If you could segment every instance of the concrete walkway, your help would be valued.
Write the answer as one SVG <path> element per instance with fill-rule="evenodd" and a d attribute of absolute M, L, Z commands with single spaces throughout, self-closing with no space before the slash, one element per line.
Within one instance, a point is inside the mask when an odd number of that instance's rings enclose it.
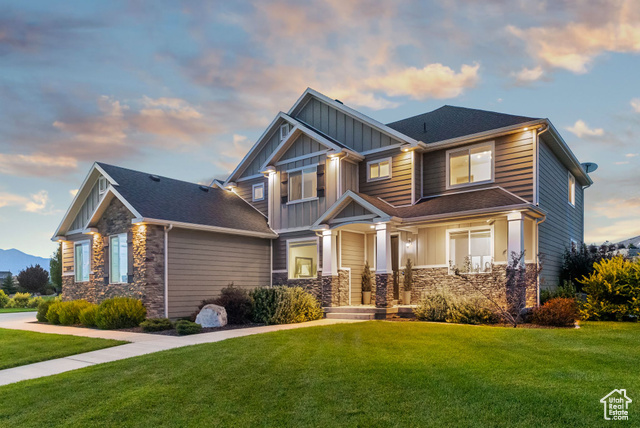
<path fill-rule="evenodd" d="M 17 367 L 4 370 L 0 370 L 0 386 L 30 379 L 53 375 L 94 365 L 138 356 L 170 349 L 198 344 L 218 342 L 226 339 L 270 332 L 316 326 L 329 325 L 348 322 L 359 322 L 355 320 L 348 320 L 326 319 L 297 324 L 267 326 L 226 330 L 181 337 L 129 332 L 97 330 L 84 328 L 59 326 L 35 323 L 35 313 L 10 313 L 0 315 L 0 328 L 23 330 L 54 334 L 63 334 L 96 338 L 113 339 L 131 342 L 127 344 L 70 356 Z"/>

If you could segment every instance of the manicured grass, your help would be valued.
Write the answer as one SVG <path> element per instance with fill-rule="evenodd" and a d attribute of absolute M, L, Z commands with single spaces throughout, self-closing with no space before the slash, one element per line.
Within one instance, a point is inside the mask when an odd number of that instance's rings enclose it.
<path fill-rule="evenodd" d="M 37 311 L 37 308 L 1 308 L 0 310 L 0 314 L 5 313 L 28 312 L 33 312 Z"/>
<path fill-rule="evenodd" d="M 67 356 L 109 347 L 126 343 L 121 341 L 52 334 L 48 334 L 17 330 L 0 329 L 0 370 L 23 365 Z"/>
<path fill-rule="evenodd" d="M 640 324 L 588 323 L 581 329 L 521 329 L 433 324 L 413 322 L 369 322 L 290 330 L 177 349 L 93 367 L 0 388 L 0 426 L 198 426 L 209 424 L 217 426 L 435 426 L 493 426 L 498 427 L 605 426 L 600 399 L 614 388 L 626 388 L 633 401 L 629 426 L 640 423 L 640 375 Z"/>

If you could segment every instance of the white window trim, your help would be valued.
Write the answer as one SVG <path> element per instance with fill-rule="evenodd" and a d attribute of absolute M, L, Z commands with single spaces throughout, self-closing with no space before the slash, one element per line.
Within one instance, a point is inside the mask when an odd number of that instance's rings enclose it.
<path fill-rule="evenodd" d="M 105 194 L 108 187 L 108 182 L 106 178 L 101 176 L 101 177 L 98 178 L 98 186 L 99 194 L 101 195 Z"/>
<path fill-rule="evenodd" d="M 306 238 L 295 238 L 286 240 L 286 267 L 287 279 L 290 281 L 297 281 L 313 279 L 314 278 L 289 278 L 289 257 L 290 243 L 307 242 L 315 242 L 317 251 L 316 254 L 317 259 L 316 266 L 316 275 L 322 271 L 320 264 L 320 237 L 308 237 Z"/>
<path fill-rule="evenodd" d="M 118 236 L 119 237 L 124 236 L 126 241 L 128 237 L 126 233 L 118 233 L 120 234 L 116 234 L 110 235 L 108 237 L 109 241 L 109 284 L 127 284 L 130 282 L 114 282 L 112 281 L 113 275 L 111 263 L 112 262 L 111 257 L 113 253 L 112 252 L 112 245 L 111 241 L 112 237 Z M 127 266 L 127 271 L 128 271 L 128 260 L 129 254 L 128 241 L 127 244 L 127 258 L 126 262 Z M 127 272 L 127 276 L 129 273 L 130 272 Z"/>
<path fill-rule="evenodd" d="M 446 151 L 446 178 L 446 190 L 492 183 L 495 182 L 495 160 L 496 156 L 495 149 L 495 141 L 489 141 L 467 146 L 454 148 Z M 492 154 L 491 159 L 491 179 L 489 180 L 451 185 L 450 174 L 450 155 L 459 152 L 467 151 L 470 156 L 470 151 L 475 148 L 482 147 L 484 146 L 491 146 L 491 150 Z M 471 168 L 471 159 L 469 159 L 469 168 Z"/>
<path fill-rule="evenodd" d="M 265 184 L 263 183 L 252 184 L 252 201 L 254 202 L 261 201 L 265 200 Z M 255 198 L 255 189 L 258 187 L 262 187 L 262 198 Z"/>
<path fill-rule="evenodd" d="M 568 202 L 570 206 L 575 207 L 576 197 L 576 181 L 575 177 L 569 170 L 568 172 Z M 573 184 L 573 203 L 572 200 L 572 182 Z"/>
<path fill-rule="evenodd" d="M 291 183 L 289 175 L 293 173 L 307 169 L 314 168 L 317 176 L 317 171 L 318 163 L 312 164 L 306 166 L 294 168 L 292 169 L 286 170 L 288 177 L 288 184 L 287 182 L 288 190 L 289 199 L 291 195 Z M 316 196 L 311 197 L 309 198 L 305 198 L 293 200 L 288 200 L 286 205 L 290 205 L 305 202 L 318 200 L 317 193 L 317 182 L 316 185 Z M 302 190 L 301 194 L 304 195 L 304 180 L 302 180 Z"/>
<path fill-rule="evenodd" d="M 84 240 L 80 241 L 74 242 L 73 251 L 73 262 L 74 270 L 73 275 L 75 283 L 83 283 L 90 282 L 90 276 L 92 272 L 92 261 L 91 263 L 92 255 L 92 246 L 90 240 Z M 89 248 L 89 279 L 85 281 L 77 281 L 76 256 L 76 247 L 80 245 L 85 245 L 83 244 L 87 244 Z"/>
<path fill-rule="evenodd" d="M 288 135 L 291 130 L 291 127 L 289 123 L 285 123 L 281 125 L 280 124 L 279 130 L 280 142 L 284 141 Z M 285 129 L 286 127 L 286 133 L 283 133 L 283 129 Z"/>
<path fill-rule="evenodd" d="M 446 248 L 446 258 L 449 276 L 455 274 L 451 269 L 450 263 L 451 259 L 450 254 L 450 233 L 462 232 L 466 231 L 469 232 L 483 230 L 489 230 L 491 235 L 490 240 L 490 253 L 492 264 L 495 264 L 495 239 L 494 226 L 493 224 L 489 226 L 476 226 L 461 228 L 454 228 L 446 230 L 446 240 L 445 244 Z M 490 274 L 491 272 L 466 272 L 463 274 L 474 274 L 478 275 L 485 274 Z M 470 253 L 470 248 L 471 242 L 469 238 L 469 246 L 468 253 Z"/>
<path fill-rule="evenodd" d="M 367 182 L 372 182 L 390 179 L 392 178 L 392 157 L 385 157 L 387 158 L 382 158 L 374 160 L 369 161 L 368 160 L 366 170 L 367 168 Z M 389 163 L 389 175 L 387 176 L 375 178 L 371 178 L 370 175 L 370 166 L 373 164 L 379 164 L 386 161 L 390 162 Z"/>

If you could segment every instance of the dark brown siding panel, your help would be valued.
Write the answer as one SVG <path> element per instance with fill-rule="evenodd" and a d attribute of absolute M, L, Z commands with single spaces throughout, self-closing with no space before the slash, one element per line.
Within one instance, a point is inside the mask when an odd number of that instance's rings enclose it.
<path fill-rule="evenodd" d="M 495 183 L 446 190 L 446 150 L 423 153 L 423 189 L 424 196 L 429 196 L 451 192 L 496 186 L 500 186 L 513 193 L 531 202 L 533 201 L 533 140 L 530 131 L 501 137 L 495 139 Z"/>
<path fill-rule="evenodd" d="M 571 238 L 582 243 L 584 239 L 584 191 L 580 185 L 576 182 L 576 203 L 575 207 L 568 204 L 568 170 L 556 157 L 551 151 L 546 143 L 542 142 L 540 146 L 540 161 L 539 206 L 548 213 L 546 219 L 539 227 L 539 252 L 542 258 L 543 268 L 541 275 L 544 285 L 553 286 L 557 284 L 562 262 L 563 251 L 571 245 Z"/>
<path fill-rule="evenodd" d="M 265 215 L 268 215 L 268 180 L 264 177 L 260 177 L 255 179 L 243 181 L 238 182 L 235 191 L 238 195 L 257 209 Z M 261 201 L 252 202 L 253 192 L 253 184 L 264 183 L 264 192 L 265 198 Z"/>
<path fill-rule="evenodd" d="M 411 152 L 401 152 L 397 149 L 368 156 L 359 166 L 360 192 L 376 197 L 380 197 L 389 203 L 395 205 L 402 205 L 411 204 L 411 192 L 412 156 Z M 392 165 L 391 178 L 389 179 L 367 182 L 367 164 L 369 161 L 387 158 L 392 156 Z"/>

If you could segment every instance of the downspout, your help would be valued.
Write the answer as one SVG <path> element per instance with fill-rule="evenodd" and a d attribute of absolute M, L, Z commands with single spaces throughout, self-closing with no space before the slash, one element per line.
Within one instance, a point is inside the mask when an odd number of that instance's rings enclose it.
<path fill-rule="evenodd" d="M 169 318 L 168 311 L 169 306 L 168 303 L 168 232 L 172 230 L 174 224 L 169 224 L 168 226 L 164 226 L 164 306 L 165 318 Z"/>

